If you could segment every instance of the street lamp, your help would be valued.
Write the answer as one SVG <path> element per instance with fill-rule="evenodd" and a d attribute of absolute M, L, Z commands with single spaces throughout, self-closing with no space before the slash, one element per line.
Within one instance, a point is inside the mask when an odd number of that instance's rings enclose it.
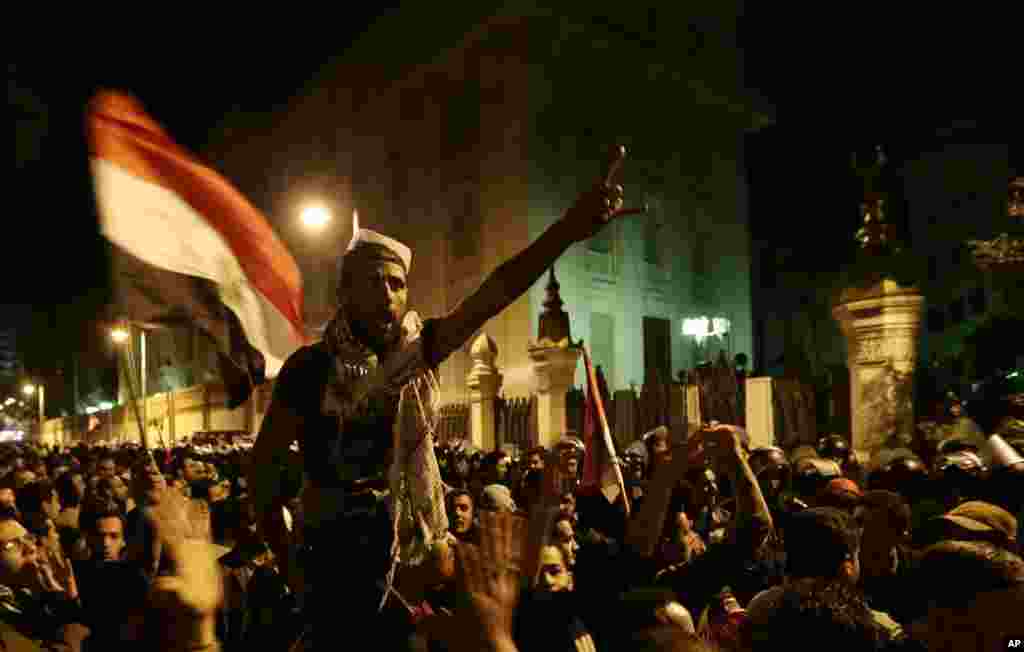
<path fill-rule="evenodd" d="M 39 423 L 39 439 L 42 440 L 45 420 L 45 387 L 41 382 L 37 385 L 30 383 L 26 383 L 23 387 L 23 392 L 26 396 L 30 396 L 38 394 L 38 407 L 39 413 L 38 417 Z"/>
<path fill-rule="evenodd" d="M 128 340 L 130 336 L 130 332 L 125 328 L 120 326 L 111 330 L 111 337 L 114 342 L 118 344 L 121 344 Z"/>
<path fill-rule="evenodd" d="M 332 217 L 331 213 L 327 207 L 321 204 L 313 204 L 304 208 L 300 214 L 300 218 L 304 226 L 309 229 L 315 231 L 320 231 L 331 221 Z"/>
<path fill-rule="evenodd" d="M 141 411 L 141 419 L 144 429 L 147 423 L 147 404 L 146 400 L 147 392 L 147 361 L 146 330 L 139 328 L 140 397 L 142 402 Z M 110 335 L 113 341 L 119 345 L 129 344 L 125 351 L 126 360 L 130 360 L 129 353 L 131 345 L 131 325 L 125 327 L 120 325 L 111 330 Z M 143 440 L 145 446 L 145 433 L 139 433 Z M 133 381 L 129 378 L 125 378 L 128 383 Z M 125 367 L 131 367 L 127 363 Z"/>

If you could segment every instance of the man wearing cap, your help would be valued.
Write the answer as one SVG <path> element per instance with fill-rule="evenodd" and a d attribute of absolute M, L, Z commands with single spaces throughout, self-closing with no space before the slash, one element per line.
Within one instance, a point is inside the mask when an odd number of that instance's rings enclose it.
<path fill-rule="evenodd" d="M 337 312 L 319 343 L 299 350 L 284 364 L 252 455 L 251 493 L 264 533 L 295 589 L 303 588 L 302 578 L 316 578 L 310 614 L 317 614 L 318 640 L 325 641 L 333 631 L 356 631 L 369 625 L 390 595 L 378 587 L 392 585 L 397 565 L 415 565 L 434 558 L 433 542 L 442 541 L 448 527 L 442 483 L 431 437 L 439 412 L 438 366 L 488 321 L 528 290 L 572 244 L 591 238 L 613 219 L 642 211 L 623 208 L 623 190 L 613 182 L 626 150 L 615 148 L 605 175 L 530 246 L 495 269 L 479 288 L 449 314 L 425 321 L 407 307 L 407 281 L 413 254 L 408 247 L 388 236 L 355 226 L 353 240 L 342 257 Z M 280 519 L 279 469 L 290 445 L 297 439 L 305 462 L 306 543 L 304 573 L 289 553 L 289 541 Z M 342 588 L 349 597 L 342 608 L 329 607 Z"/>

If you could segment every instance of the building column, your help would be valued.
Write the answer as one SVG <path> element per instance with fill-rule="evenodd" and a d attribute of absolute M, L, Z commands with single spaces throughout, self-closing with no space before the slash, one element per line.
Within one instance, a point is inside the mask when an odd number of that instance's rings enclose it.
<path fill-rule="evenodd" d="M 538 435 L 540 445 L 550 448 L 556 444 L 566 431 L 566 394 L 573 385 L 578 361 L 583 351 L 577 346 L 556 347 L 530 347 L 529 352 L 536 381 L 537 393 Z"/>
<path fill-rule="evenodd" d="M 496 402 L 503 379 L 495 363 L 498 351 L 495 341 L 483 332 L 474 342 L 471 348 L 470 355 L 474 365 L 467 376 L 470 401 L 470 431 L 472 444 L 481 450 L 490 451 L 497 448 L 496 424 Z"/>
<path fill-rule="evenodd" d="M 913 435 L 914 422 L 913 405 L 914 377 L 921 317 L 924 300 L 916 289 L 900 287 L 895 281 L 885 280 L 876 287 L 874 292 L 862 294 L 836 306 L 833 311 L 847 342 L 848 364 L 850 376 L 852 445 L 859 457 L 866 461 L 879 452 L 893 435 Z"/>

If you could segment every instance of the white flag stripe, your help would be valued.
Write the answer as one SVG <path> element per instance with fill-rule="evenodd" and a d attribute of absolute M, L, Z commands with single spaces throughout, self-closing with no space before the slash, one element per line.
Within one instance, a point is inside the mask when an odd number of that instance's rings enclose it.
<path fill-rule="evenodd" d="M 291 323 L 264 295 L 252 287 L 233 252 L 220 234 L 182 198 L 167 188 L 147 181 L 107 160 L 92 158 L 92 168 L 103 235 L 114 244 L 146 263 L 162 269 L 209 280 L 217 284 L 223 303 L 236 314 L 251 345 L 265 356 L 267 377 L 276 377 L 284 361 L 298 348 Z"/>

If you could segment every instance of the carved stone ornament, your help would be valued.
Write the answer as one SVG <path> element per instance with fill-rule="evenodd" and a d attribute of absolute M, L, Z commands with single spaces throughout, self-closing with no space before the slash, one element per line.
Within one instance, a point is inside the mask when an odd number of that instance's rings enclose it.
<path fill-rule="evenodd" d="M 880 362 L 886 360 L 885 349 L 885 343 L 882 338 L 872 338 L 861 340 L 858 344 L 858 352 L 856 360 L 861 363 Z"/>
<path fill-rule="evenodd" d="M 560 296 L 560 287 L 553 266 L 550 270 L 549 282 L 546 288 L 547 296 L 543 305 L 544 309 L 540 316 L 538 331 L 538 339 L 537 346 L 542 347 L 549 347 L 554 346 L 565 348 L 571 345 L 570 319 L 568 314 L 563 308 L 564 304 Z"/>

